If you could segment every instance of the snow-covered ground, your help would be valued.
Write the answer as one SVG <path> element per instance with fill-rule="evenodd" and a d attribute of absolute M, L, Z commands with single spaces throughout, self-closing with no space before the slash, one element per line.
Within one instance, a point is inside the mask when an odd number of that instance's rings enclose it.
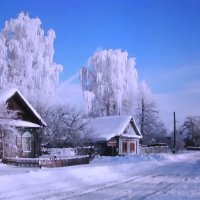
<path fill-rule="evenodd" d="M 112 200 L 125 199 L 123 200 L 132 199 L 147 199 L 163 200 L 167 199 L 172 200 L 200 199 L 200 152 L 184 152 L 176 155 L 168 154 L 157 154 L 146 156 L 112 157 L 96 158 L 91 164 L 59 168 L 47 169 L 21 168 L 0 164 L 0 200 L 9 199 L 17 199 L 21 200 L 26 199 L 46 199 L 50 200 L 65 199 L 74 199 L 81 200 L 98 199 L 102 200 L 107 199 Z"/>

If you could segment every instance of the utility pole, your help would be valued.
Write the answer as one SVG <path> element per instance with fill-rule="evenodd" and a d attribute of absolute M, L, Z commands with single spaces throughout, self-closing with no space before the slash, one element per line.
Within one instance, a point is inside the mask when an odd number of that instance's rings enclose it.
<path fill-rule="evenodd" d="M 173 152 L 175 155 L 176 149 L 176 117 L 175 112 L 173 112 L 174 120 L 174 143 Z"/>
<path fill-rule="evenodd" d="M 140 103 L 142 103 L 141 107 L 142 105 L 141 116 L 141 130 L 140 130 L 142 135 L 143 135 L 144 123 L 144 113 L 145 115 L 144 110 L 145 112 L 144 105 L 144 97 L 142 93 L 142 102 Z"/>

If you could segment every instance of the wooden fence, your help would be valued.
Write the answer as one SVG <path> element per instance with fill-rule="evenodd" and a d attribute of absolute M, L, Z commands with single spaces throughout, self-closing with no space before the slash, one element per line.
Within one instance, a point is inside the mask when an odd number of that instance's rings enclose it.
<path fill-rule="evenodd" d="M 87 164 L 89 163 L 89 156 L 85 155 L 87 156 L 80 156 L 65 158 L 58 158 L 54 157 L 50 158 L 7 158 L 3 158 L 2 161 L 4 163 L 16 166 L 25 167 L 45 167 L 50 168 L 57 167 L 61 167 L 74 165 Z"/>
<path fill-rule="evenodd" d="M 156 153 L 168 153 L 170 151 L 168 146 L 140 146 L 140 150 L 141 154 L 145 154 Z"/>
<path fill-rule="evenodd" d="M 79 157 L 63 158 L 46 159 L 40 159 L 39 161 L 39 165 L 42 167 L 46 167 L 50 168 L 57 167 L 61 167 L 75 165 L 85 164 L 89 164 L 89 156 L 77 156 Z"/>

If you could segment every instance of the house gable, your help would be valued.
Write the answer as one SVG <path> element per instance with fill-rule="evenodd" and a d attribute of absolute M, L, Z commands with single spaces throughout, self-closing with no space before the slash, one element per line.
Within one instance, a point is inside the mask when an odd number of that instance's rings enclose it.
<path fill-rule="evenodd" d="M 131 122 L 129 122 L 122 135 L 124 136 L 128 135 L 129 136 L 137 136 L 137 135 Z"/>
<path fill-rule="evenodd" d="M 139 129 L 136 124 L 136 123 L 133 118 L 132 118 L 130 122 L 136 134 L 137 135 L 142 138 L 142 135 Z"/>
<path fill-rule="evenodd" d="M 129 121 L 127 121 L 127 124 L 124 128 L 124 130 L 120 136 L 132 138 L 142 138 L 142 136 L 138 128 L 137 127 L 137 126 L 133 118 L 131 117 Z"/>
<path fill-rule="evenodd" d="M 18 113 L 19 119 L 24 121 L 29 122 L 40 125 L 41 126 L 46 126 L 46 123 L 32 106 L 21 93 L 19 90 L 13 88 L 11 89 L 2 89 L 0 92 L 0 101 L 2 102 L 6 102 L 8 105 L 8 109 L 19 112 Z"/>
<path fill-rule="evenodd" d="M 8 108 L 8 109 L 12 110 L 17 111 L 17 113 L 19 117 L 19 119 L 26 121 L 27 121 L 41 125 L 42 125 L 41 121 L 36 117 L 32 111 L 28 106 L 23 100 L 18 93 L 15 93 L 14 95 L 7 100 Z"/>

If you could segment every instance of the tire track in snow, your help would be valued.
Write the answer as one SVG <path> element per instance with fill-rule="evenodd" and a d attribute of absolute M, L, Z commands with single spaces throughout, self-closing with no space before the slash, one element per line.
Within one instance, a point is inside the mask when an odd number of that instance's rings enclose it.
<path fill-rule="evenodd" d="M 17 190 L 13 191 L 10 190 L 8 194 L 4 192 L 0 193 L 0 200 L 31 200 L 35 199 L 40 200 L 64 200 L 69 199 L 84 200 L 88 199 L 103 200 L 134 199 L 138 200 L 147 199 L 159 199 L 158 196 L 169 197 L 168 193 L 174 195 L 172 199 L 176 199 L 176 192 L 182 192 L 180 191 L 191 193 L 200 191 L 200 185 L 198 188 L 197 185 L 200 180 L 200 172 L 199 161 L 194 157 L 191 159 L 188 158 L 180 161 L 173 162 L 169 161 L 161 164 L 163 165 L 150 165 L 147 162 L 148 168 L 135 174 L 135 171 L 131 172 L 119 171 L 120 178 L 124 175 L 120 182 L 117 178 L 103 181 L 95 185 L 95 179 L 92 183 L 91 179 L 80 179 L 80 185 L 77 181 L 73 186 L 69 185 L 71 179 L 66 179 L 65 183 L 63 179 L 59 182 L 53 183 L 54 182 L 49 183 L 44 179 L 44 183 L 40 183 L 40 185 L 26 183 L 16 187 Z M 25 190 L 29 187 L 32 187 L 32 191 L 29 193 Z M 193 185 L 197 184 L 195 187 L 191 187 L 191 190 L 187 188 L 189 186 L 186 184 Z M 125 176 L 129 176 L 129 178 L 125 180 Z M 43 184 L 46 184 L 44 188 L 41 188 Z M 121 167 L 123 168 L 123 164 Z M 183 189 L 181 188 L 183 185 Z"/>
<path fill-rule="evenodd" d="M 45 191 L 47 190 L 41 191 L 41 187 L 39 192 L 26 193 L 26 188 L 19 188 L 19 191 L 13 192 L 10 193 L 10 195 L 6 192 L 1 192 L 0 195 L 0 200 L 8 200 L 13 199 L 11 200 L 19 199 L 34 200 L 39 198 L 40 199 L 58 199 L 59 195 L 62 199 L 61 195 L 62 196 L 66 197 L 64 199 L 68 198 L 72 198 L 75 196 L 79 196 L 83 194 L 85 194 L 93 192 L 107 188 L 112 187 L 114 187 L 123 183 L 127 183 L 132 181 L 135 180 L 143 178 L 141 177 L 135 177 L 133 178 L 124 180 L 121 182 L 115 183 L 117 182 L 112 183 L 108 183 L 103 186 L 102 185 L 87 185 L 86 187 L 76 188 L 75 190 L 67 191 L 66 192 L 66 188 L 61 188 L 56 191 L 56 192 L 52 190 Z M 53 184 L 49 184 L 50 189 L 51 188 L 53 188 Z M 37 191 L 38 186 L 34 186 L 33 189 L 35 188 Z M 88 190 L 89 187 L 95 187 L 95 188 Z M 82 191 L 80 195 L 80 191 L 80 190 Z M 21 196 L 23 193 L 23 197 Z"/>
<path fill-rule="evenodd" d="M 145 200 L 150 198 L 151 200 L 152 198 L 155 194 L 157 194 L 162 193 L 168 190 L 173 187 L 173 186 L 177 184 L 178 183 L 173 183 L 169 184 L 165 186 L 161 189 L 159 189 L 151 193 L 145 195 L 137 199 L 140 200 Z"/>
<path fill-rule="evenodd" d="M 84 193 L 72 196 L 73 197 L 63 198 L 62 200 L 68 199 L 85 200 L 91 199 L 100 200 L 104 199 L 109 200 L 122 200 L 122 199 L 126 200 L 130 199 L 139 200 L 151 199 L 149 200 L 155 199 L 155 198 L 160 200 L 161 198 L 158 196 L 166 193 L 167 194 L 170 190 L 174 191 L 174 186 L 181 185 L 185 182 L 185 177 L 180 177 L 179 174 L 169 174 L 168 176 L 164 175 L 143 176 L 137 179 L 135 179 L 119 183 L 120 184 L 115 184 L 109 187 L 103 187 L 96 189 L 92 191 L 88 191 Z M 177 199 L 177 198 L 176 194 L 172 199 Z M 150 183 L 152 179 L 153 183 Z M 192 199 L 194 198 L 190 198 L 188 199 Z"/>
<path fill-rule="evenodd" d="M 120 197 L 120 199 L 124 197 L 123 196 L 122 193 L 127 193 L 127 191 L 124 191 L 124 192 L 120 190 L 121 187 L 126 185 L 131 186 L 128 184 L 138 182 L 143 182 L 143 180 L 147 178 L 148 179 L 150 180 L 151 179 L 161 178 L 162 176 L 162 180 L 163 181 L 159 182 L 159 186 L 163 184 L 164 184 L 164 179 L 166 182 L 166 176 L 157 175 L 153 175 L 149 176 L 142 176 L 138 178 L 133 178 L 126 181 L 123 181 L 116 184 L 108 185 L 101 187 L 92 189 L 88 191 L 71 196 L 68 196 L 67 199 L 79 199 L 83 200 L 88 199 L 105 199 L 101 197 L 106 195 L 102 195 L 102 192 L 107 195 L 112 194 L 111 190 L 113 189 L 115 193 L 115 197 L 117 195 L 122 195 L 122 197 Z M 165 184 L 162 189 L 160 189 L 157 191 L 152 192 L 138 198 L 136 199 L 144 199 L 150 195 L 154 193 L 159 192 L 162 190 L 167 189 L 167 188 L 172 186 L 174 184 L 169 184 L 166 186 Z M 112 196 L 110 197 L 106 196 L 106 200 L 110 200 L 119 199 L 119 197 L 119 196 L 117 198 Z M 100 193 L 97 198 L 97 193 L 99 192 Z M 65 200 L 66 198 L 66 197 L 62 199 L 59 200 Z M 119 187 L 118 189 L 116 188 Z M 134 198 L 135 200 L 135 195 Z M 110 189 L 111 191 L 109 191 Z M 126 197 L 125 199 L 127 199 Z M 131 189 L 132 191 L 132 188 Z M 108 192 L 105 192 L 106 191 Z M 119 192 L 116 192 L 117 191 Z M 132 197 L 131 198 L 132 200 Z"/>
<path fill-rule="evenodd" d="M 103 187 L 101 183 L 100 187 L 99 185 L 87 185 L 87 187 L 83 188 L 78 188 L 77 191 L 69 192 L 65 192 L 67 191 L 63 189 L 62 191 L 50 193 L 46 194 L 45 192 L 43 195 L 40 194 L 41 199 L 50 200 L 58 199 L 60 200 L 73 199 L 77 197 L 77 198 L 91 193 L 96 192 L 100 190 L 104 190 L 106 189 L 115 187 L 122 184 L 131 182 L 132 181 L 138 180 L 144 178 L 140 176 L 139 177 L 135 177 L 127 180 L 127 179 L 120 182 L 115 182 L 104 184 L 104 186 Z M 36 196 L 35 196 L 28 199 L 31 200 L 36 198 Z M 88 190 L 89 187 L 95 187 L 93 188 L 92 188 Z"/>
<path fill-rule="evenodd" d="M 12 200 L 18 199 L 22 199 L 31 200 L 36 199 L 51 200 L 82 199 L 87 199 L 96 198 L 96 194 L 99 193 L 100 200 L 105 198 L 101 198 L 102 194 L 103 193 L 107 195 L 105 199 L 110 200 L 121 199 L 132 199 L 132 198 L 141 200 L 144 199 L 148 199 L 149 196 L 153 196 L 156 194 L 161 193 L 167 190 L 177 184 L 179 182 L 171 183 L 166 183 L 171 181 L 171 176 L 175 176 L 179 177 L 179 175 L 173 174 L 169 174 L 167 178 L 166 175 L 157 175 L 149 175 L 133 177 L 127 180 L 128 179 L 115 183 L 117 182 L 108 183 L 102 186 L 94 185 L 93 186 L 89 185 L 85 187 L 78 188 L 72 191 L 66 191 L 66 188 L 59 189 L 56 192 L 52 190 L 36 192 L 20 196 L 24 193 L 21 189 L 17 195 L 16 193 L 12 195 L 5 194 L 5 196 L 0 195 L 0 199 L 3 200 L 14 199 Z M 137 194 L 137 192 L 133 192 L 133 194 L 131 194 L 133 190 L 138 191 L 142 184 L 147 184 L 152 184 L 148 187 L 146 189 L 145 194 Z M 109 197 L 109 193 L 113 193 L 111 192 L 115 192 L 115 197 Z M 182 183 L 185 179 L 185 177 L 180 178 L 182 179 L 177 180 Z M 130 187 L 130 184 L 134 185 L 139 187 Z M 125 187 L 123 191 L 120 188 Z M 27 188 L 23 188 L 24 192 Z M 155 186 L 153 189 L 150 186 Z M 154 183 L 151 183 L 151 179 Z M 129 197 L 126 197 L 128 193 Z M 91 187 L 94 188 L 87 189 Z M 116 198 L 116 194 L 118 197 Z"/>

